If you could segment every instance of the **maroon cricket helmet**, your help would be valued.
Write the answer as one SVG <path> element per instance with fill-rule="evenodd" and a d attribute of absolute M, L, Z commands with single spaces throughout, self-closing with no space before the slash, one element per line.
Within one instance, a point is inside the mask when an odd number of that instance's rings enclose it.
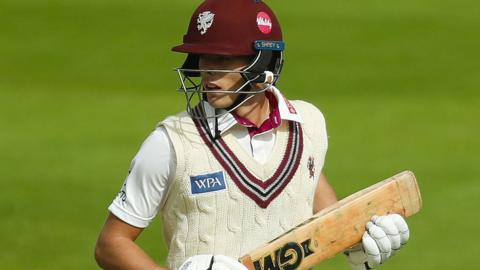
<path fill-rule="evenodd" d="M 282 41 L 282 33 L 279 22 L 271 9 L 263 2 L 259 0 L 205 0 L 195 11 L 192 16 L 189 25 L 187 33 L 183 36 L 183 44 L 173 47 L 172 50 L 178 52 L 193 54 L 232 55 L 238 56 L 255 55 L 258 51 L 254 45 L 255 41 Z"/>
<path fill-rule="evenodd" d="M 224 109 L 230 112 L 258 93 L 266 91 L 271 85 L 275 85 L 278 80 L 283 64 L 283 55 L 284 45 L 281 28 L 274 13 L 266 4 L 259 0 L 205 0 L 194 12 L 191 18 L 187 32 L 183 38 L 183 44 L 173 47 L 171 50 L 188 54 L 181 68 L 176 69 L 180 77 L 181 87 L 186 96 L 187 104 L 187 111 L 195 118 L 207 118 L 205 111 L 199 115 L 193 114 L 192 100 L 195 94 L 199 95 L 201 100 L 205 100 L 203 84 L 194 82 L 190 77 L 200 77 L 201 73 L 209 70 L 199 70 L 198 64 L 200 55 L 252 56 L 251 64 L 241 70 L 223 70 L 221 72 L 240 73 L 244 80 L 244 84 L 234 91 L 230 91 L 231 94 L 239 94 L 232 105 Z M 256 83 L 264 83 L 264 88 L 255 91 L 251 86 Z M 215 119 L 221 114 L 214 114 Z M 187 87 L 187 82 L 193 84 Z M 216 90 L 209 90 L 210 93 Z"/>

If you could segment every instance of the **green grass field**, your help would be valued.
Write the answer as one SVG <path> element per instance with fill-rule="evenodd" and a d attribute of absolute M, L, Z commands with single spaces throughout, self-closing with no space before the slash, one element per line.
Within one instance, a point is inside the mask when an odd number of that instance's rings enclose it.
<path fill-rule="evenodd" d="M 181 110 L 184 106 L 183 96 L 177 93 L 177 76 L 172 70 L 183 61 L 183 56 L 169 52 L 170 48 L 180 42 L 192 11 L 200 1 L 104 0 L 0 0 L 0 213 L 0 269 L 97 269 L 93 256 L 94 243 L 107 214 L 106 208 L 122 184 L 131 159 L 146 136 L 163 117 Z M 424 201 L 423 211 L 409 220 L 412 236 L 408 246 L 380 269 L 476 269 L 479 250 L 476 234 L 480 221 L 475 214 L 480 203 L 479 131 L 480 105 L 480 29 L 479 2 L 471 0 L 317 1 L 311 0 L 291 1 L 269 0 L 283 26 L 287 47 L 285 68 L 279 86 L 290 99 L 307 99 L 321 108 L 327 119 L 330 146 L 325 171 L 340 198 L 405 169 L 412 169 L 417 175 Z M 164 261 L 166 250 L 162 238 L 160 221 L 156 220 L 140 237 L 139 242 L 159 263 Z M 350 269 L 341 255 L 320 265 L 317 269 Z"/>

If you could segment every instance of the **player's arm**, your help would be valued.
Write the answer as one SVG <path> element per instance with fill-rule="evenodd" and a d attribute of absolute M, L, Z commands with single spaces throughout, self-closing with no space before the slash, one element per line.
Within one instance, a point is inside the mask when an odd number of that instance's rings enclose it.
<path fill-rule="evenodd" d="M 108 208 L 110 213 L 100 234 L 95 251 L 95 257 L 99 265 L 105 269 L 166 269 L 159 266 L 134 242 L 143 230 L 157 214 L 160 204 L 165 197 L 169 178 L 174 172 L 175 165 L 173 147 L 164 128 L 157 128 L 144 142 L 132 162 L 127 176 L 121 190 Z"/>
<path fill-rule="evenodd" d="M 138 228 L 130 225 L 122 221 L 112 214 L 109 215 L 98 239 L 95 250 L 95 258 L 99 266 L 104 269 L 124 270 L 133 269 L 137 269 L 166 270 L 166 268 L 161 267 L 156 264 L 153 259 L 148 256 L 135 242 L 136 239 L 144 229 L 142 228 Z"/>
<path fill-rule="evenodd" d="M 336 202 L 337 202 L 337 197 L 332 187 L 328 182 L 328 181 L 326 177 L 323 173 L 321 174 L 320 174 L 316 189 L 315 191 L 313 207 L 313 213 L 317 213 L 318 212 L 322 209 Z"/>

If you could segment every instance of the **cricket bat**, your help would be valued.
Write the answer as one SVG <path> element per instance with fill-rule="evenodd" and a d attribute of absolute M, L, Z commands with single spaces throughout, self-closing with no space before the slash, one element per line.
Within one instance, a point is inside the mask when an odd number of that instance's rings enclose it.
<path fill-rule="evenodd" d="M 420 210 L 422 202 L 419 188 L 414 175 L 411 171 L 405 171 L 355 193 L 322 210 L 297 226 L 262 246 L 241 257 L 239 261 L 250 270 L 281 270 L 308 269 L 356 244 L 361 241 L 362 236 L 365 231 L 365 225 L 373 215 L 382 215 L 396 213 L 408 218 Z"/>

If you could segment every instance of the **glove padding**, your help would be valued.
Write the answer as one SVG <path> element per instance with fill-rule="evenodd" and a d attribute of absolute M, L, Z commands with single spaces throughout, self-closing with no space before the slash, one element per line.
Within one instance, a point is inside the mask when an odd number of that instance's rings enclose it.
<path fill-rule="evenodd" d="M 248 270 L 247 268 L 236 260 L 226 256 L 222 255 L 196 255 L 189 258 L 180 266 L 179 270 Z"/>
<path fill-rule="evenodd" d="M 407 224 L 403 217 L 397 214 L 389 214 L 391 215 L 377 216 L 373 216 L 371 220 L 366 225 L 366 230 L 362 238 L 362 242 L 346 251 L 349 262 L 353 270 L 362 270 L 371 269 L 376 267 L 383 263 L 397 252 L 409 239 L 409 229 Z"/>

